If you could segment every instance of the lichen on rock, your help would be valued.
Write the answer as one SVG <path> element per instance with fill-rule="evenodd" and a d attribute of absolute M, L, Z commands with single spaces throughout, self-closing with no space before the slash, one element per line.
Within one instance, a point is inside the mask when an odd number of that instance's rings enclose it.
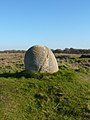
<path fill-rule="evenodd" d="M 42 72 L 53 73 L 58 71 L 58 64 L 54 55 L 50 49 L 45 46 L 44 46 L 37 45 L 33 46 L 29 49 L 26 51 L 25 58 L 24 57 L 25 69 L 28 71 L 35 71 Z"/>

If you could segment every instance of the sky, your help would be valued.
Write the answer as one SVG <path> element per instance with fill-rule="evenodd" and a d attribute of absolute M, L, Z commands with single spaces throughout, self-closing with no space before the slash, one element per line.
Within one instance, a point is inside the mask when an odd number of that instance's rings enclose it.
<path fill-rule="evenodd" d="M 26 50 L 29 48 L 34 45 L 44 45 L 52 49 L 56 49 L 75 48 L 90 49 L 90 0 L 0 0 L 0 50 Z"/>

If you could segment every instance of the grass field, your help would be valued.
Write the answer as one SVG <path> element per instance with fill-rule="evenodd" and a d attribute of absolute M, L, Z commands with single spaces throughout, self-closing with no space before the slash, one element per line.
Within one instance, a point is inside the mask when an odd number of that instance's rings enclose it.
<path fill-rule="evenodd" d="M 59 66 L 59 70 L 57 73 L 51 74 L 46 74 L 34 72 L 25 72 L 24 69 L 24 53 L 0 53 L 0 120 L 89 120 L 90 118 L 90 58 L 80 58 L 79 59 L 80 55 L 67 55 L 63 54 L 59 55 L 56 54 L 57 59 Z"/>

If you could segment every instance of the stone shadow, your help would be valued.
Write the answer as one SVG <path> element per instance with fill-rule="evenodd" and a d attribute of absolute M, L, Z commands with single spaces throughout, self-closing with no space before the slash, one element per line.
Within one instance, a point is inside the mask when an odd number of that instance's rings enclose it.
<path fill-rule="evenodd" d="M 24 71 L 20 71 L 22 72 L 9 73 L 0 73 L 0 77 L 1 77 L 10 78 L 8 77 L 17 78 L 24 77 L 25 76 Z"/>
<path fill-rule="evenodd" d="M 39 79 L 43 78 L 43 74 L 42 74 L 38 72 L 33 71 L 29 72 L 25 71 L 20 71 L 22 72 L 9 73 L 0 73 L 0 77 L 9 78 L 19 78 L 23 77 L 28 78 L 34 78 Z"/>

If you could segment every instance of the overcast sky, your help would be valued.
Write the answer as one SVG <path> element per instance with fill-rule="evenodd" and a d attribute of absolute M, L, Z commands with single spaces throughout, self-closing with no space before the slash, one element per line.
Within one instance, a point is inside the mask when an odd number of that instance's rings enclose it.
<path fill-rule="evenodd" d="M 54 49 L 59 48 L 61 49 L 74 47 L 72 48 L 90 48 L 90 0 L 0 0 L 0 50 L 13 49 L 24 49 L 26 50 L 33 45 L 39 44 L 49 46 L 47 47 Z"/>

